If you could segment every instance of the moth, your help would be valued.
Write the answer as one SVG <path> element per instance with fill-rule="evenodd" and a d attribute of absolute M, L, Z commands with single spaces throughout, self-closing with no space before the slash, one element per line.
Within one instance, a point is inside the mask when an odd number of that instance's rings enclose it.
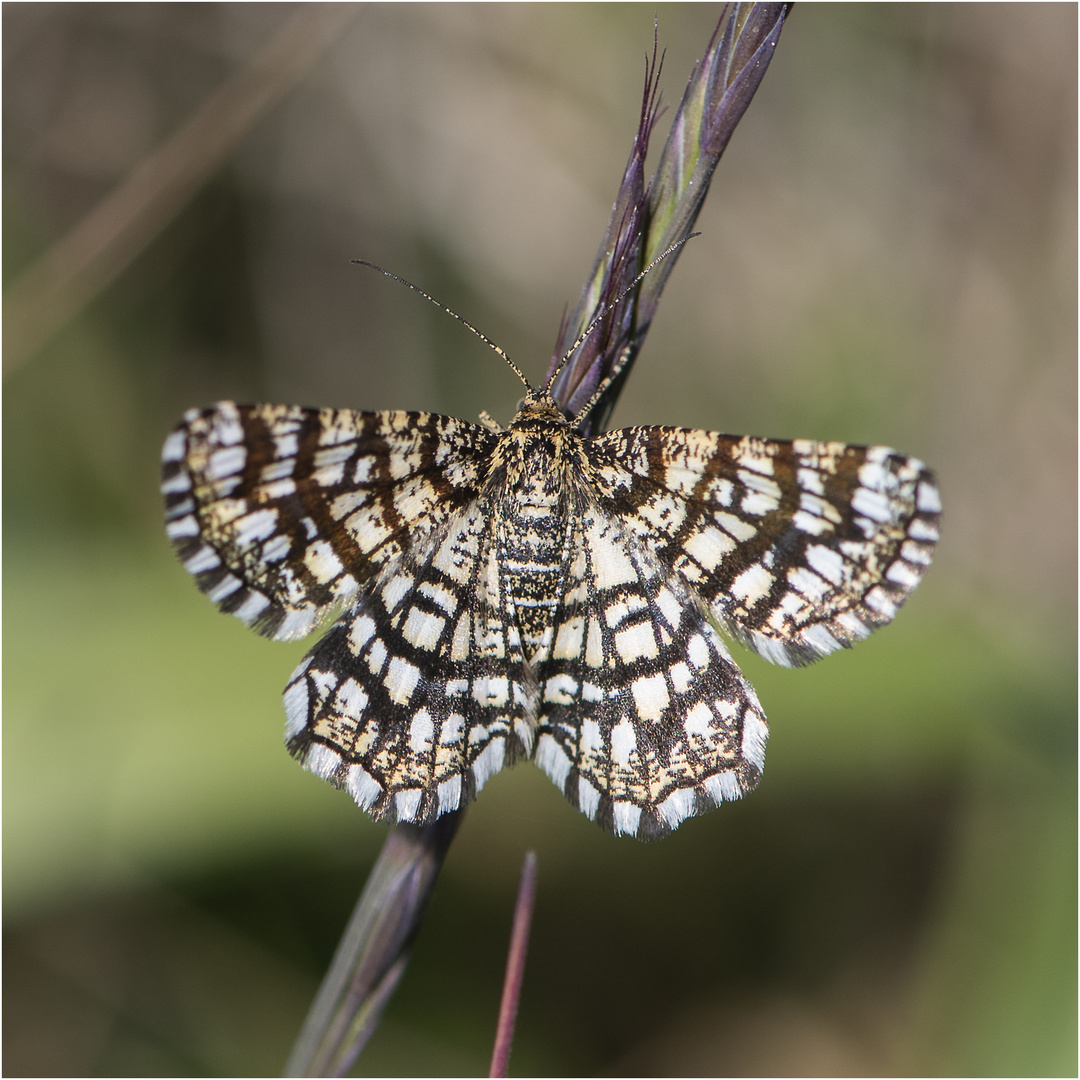
<path fill-rule="evenodd" d="M 329 622 L 329 628 L 293 674 L 284 692 L 287 748 L 312 772 L 347 792 L 376 819 L 424 824 L 466 805 L 493 774 L 517 759 L 531 758 L 582 812 L 613 832 L 651 839 L 756 787 L 763 767 L 767 722 L 756 694 L 733 660 L 724 638 L 737 641 L 777 664 L 794 667 L 853 644 L 890 620 L 924 575 L 939 535 L 940 500 L 933 476 L 920 461 L 884 447 L 752 438 L 670 427 L 631 427 L 585 438 L 550 395 L 550 384 L 528 393 L 510 425 L 475 424 L 426 412 L 339 410 L 224 402 L 188 412 L 164 443 L 161 466 L 167 533 L 186 569 L 214 603 L 267 637 L 292 641 Z"/>

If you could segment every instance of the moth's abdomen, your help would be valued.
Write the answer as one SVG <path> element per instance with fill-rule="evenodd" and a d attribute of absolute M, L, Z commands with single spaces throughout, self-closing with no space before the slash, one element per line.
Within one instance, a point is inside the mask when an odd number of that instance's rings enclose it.
<path fill-rule="evenodd" d="M 531 659 L 549 648 L 554 615 L 561 596 L 560 586 L 566 570 L 569 513 L 567 485 L 547 445 L 526 446 L 517 475 L 511 470 L 506 497 L 501 502 L 497 524 L 500 567 L 505 589 L 514 607 L 526 657 Z"/>

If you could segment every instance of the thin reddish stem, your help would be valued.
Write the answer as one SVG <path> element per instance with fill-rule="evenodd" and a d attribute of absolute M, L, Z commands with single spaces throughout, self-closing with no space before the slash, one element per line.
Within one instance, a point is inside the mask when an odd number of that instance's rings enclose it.
<path fill-rule="evenodd" d="M 523 977 L 535 898 L 537 875 L 537 856 L 530 850 L 525 856 L 516 903 L 495 1040 L 489 1074 L 491 1078 L 506 1077 Z"/>

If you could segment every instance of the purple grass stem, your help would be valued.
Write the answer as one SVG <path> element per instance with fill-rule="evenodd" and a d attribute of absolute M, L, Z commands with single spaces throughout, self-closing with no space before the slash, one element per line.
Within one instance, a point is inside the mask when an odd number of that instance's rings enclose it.
<path fill-rule="evenodd" d="M 737 3 L 725 7 L 704 56 L 692 72 L 653 177 L 646 184 L 644 166 L 649 138 L 659 110 L 658 80 L 661 63 L 656 43 L 647 67 L 637 133 L 605 236 L 579 303 L 561 329 L 548 375 L 560 370 L 550 390 L 568 417 L 575 416 L 607 379 L 601 398 L 578 428 L 588 438 L 603 431 L 648 330 L 681 247 L 632 287 L 635 277 L 662 252 L 689 237 L 721 154 L 759 85 L 775 49 L 791 4 Z M 341 1076 L 350 1068 L 373 1031 L 401 975 L 446 854 L 464 811 L 452 811 L 425 828 L 399 824 L 392 830 L 367 883 L 288 1063 L 287 1076 Z M 505 1076 L 520 990 L 535 883 L 535 856 L 528 856 L 523 871 L 490 1076 Z M 606 313 L 565 365 L 562 359 L 585 328 L 602 313 Z"/>
<path fill-rule="evenodd" d="M 537 883 L 537 856 L 532 850 L 525 855 L 515 908 L 494 1046 L 488 1075 L 493 1078 L 506 1076 L 523 979 Z"/>

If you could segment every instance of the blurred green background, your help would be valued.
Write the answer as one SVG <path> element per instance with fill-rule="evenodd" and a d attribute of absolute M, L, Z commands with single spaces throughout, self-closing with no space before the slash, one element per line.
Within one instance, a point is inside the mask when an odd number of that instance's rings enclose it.
<path fill-rule="evenodd" d="M 157 484 L 159 444 L 184 409 L 223 397 L 368 409 L 401 406 L 508 419 L 522 390 L 497 357 L 416 296 L 348 262 L 373 258 L 431 291 L 497 339 L 536 381 L 595 255 L 634 133 L 654 10 L 666 55 L 658 143 L 720 12 L 713 5 L 3 5 L 5 359 L 4 428 L 4 1070 L 7 1075 L 272 1074 L 279 1071 L 385 831 L 285 755 L 280 692 L 306 646 L 268 643 L 216 612 L 174 560 L 163 533 Z M 519 1075 L 1076 1075 L 1076 774 L 1077 8 L 1073 5 L 797 6 L 759 93 L 729 147 L 614 421 L 894 444 L 938 469 L 946 509 L 938 561 L 895 624 L 855 650 L 792 673 L 739 653 L 772 722 L 768 764 L 760 790 L 650 846 L 602 834 L 529 764 L 498 775 L 469 813 L 452 849 L 409 968 L 358 1074 L 486 1073 L 518 870 L 527 847 L 539 852 L 538 905 L 511 1071 Z M 251 62 L 277 34 L 276 89 L 229 132 L 218 113 L 164 165 L 152 156 L 222 91 L 235 106 L 259 97 Z M 129 178 L 154 159 L 172 192 L 120 227 L 139 195 Z M 86 255 L 71 232 L 119 190 Z"/>

